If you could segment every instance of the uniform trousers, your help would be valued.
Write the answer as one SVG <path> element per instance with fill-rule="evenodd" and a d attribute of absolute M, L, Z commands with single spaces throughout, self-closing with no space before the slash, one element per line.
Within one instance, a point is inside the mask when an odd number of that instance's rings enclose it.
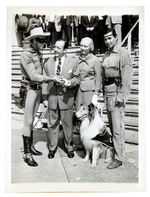
<path fill-rule="evenodd" d="M 59 133 L 60 124 L 60 120 L 61 120 L 63 129 L 64 137 L 64 141 L 65 147 L 67 150 L 68 151 L 73 151 L 72 143 L 73 137 L 73 109 L 60 110 L 58 106 L 57 109 L 49 109 L 48 127 L 47 135 L 48 141 L 48 147 L 50 151 L 55 151 L 56 147 L 57 149 Z"/>
<path fill-rule="evenodd" d="M 112 111 L 108 111 L 108 119 L 110 128 L 112 133 L 113 139 L 113 143 L 115 151 L 117 157 L 120 161 L 124 160 L 125 154 L 125 132 L 124 117 L 125 112 L 124 107 L 122 107 L 114 106 L 114 109 Z"/>
<path fill-rule="evenodd" d="M 33 126 L 33 122 L 35 117 L 40 104 L 41 98 L 41 89 L 37 90 L 32 90 L 34 89 L 29 88 L 27 92 L 26 101 L 25 101 L 24 118 L 24 128 L 23 135 L 26 136 L 30 137 L 31 135 L 31 131 Z"/>

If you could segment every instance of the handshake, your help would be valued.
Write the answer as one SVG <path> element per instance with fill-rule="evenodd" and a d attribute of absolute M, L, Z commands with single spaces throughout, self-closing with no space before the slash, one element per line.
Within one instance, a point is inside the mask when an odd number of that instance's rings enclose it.
<path fill-rule="evenodd" d="M 61 77 L 63 76 L 50 76 L 51 80 L 52 81 L 56 83 L 58 85 L 60 85 L 64 87 L 70 87 L 71 85 L 71 81 L 66 79 L 66 78 Z"/>

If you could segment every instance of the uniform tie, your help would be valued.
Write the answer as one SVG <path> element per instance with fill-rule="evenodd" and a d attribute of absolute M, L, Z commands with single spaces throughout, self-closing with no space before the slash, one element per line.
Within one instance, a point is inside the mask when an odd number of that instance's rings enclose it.
<path fill-rule="evenodd" d="M 56 75 L 60 75 L 61 69 L 61 58 L 59 58 L 58 61 L 58 63 L 56 71 Z"/>

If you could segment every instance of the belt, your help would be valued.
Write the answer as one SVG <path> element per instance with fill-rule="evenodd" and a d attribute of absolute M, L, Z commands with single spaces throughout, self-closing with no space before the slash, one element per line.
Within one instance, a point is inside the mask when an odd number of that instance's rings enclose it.
<path fill-rule="evenodd" d="M 83 79 L 80 80 L 83 81 L 88 81 L 96 79 L 94 78 L 90 78 L 92 79 L 87 78 L 83 78 Z"/>
<path fill-rule="evenodd" d="M 110 85 L 115 83 L 118 87 L 120 83 L 120 77 L 105 77 L 104 82 L 105 85 Z"/>
<path fill-rule="evenodd" d="M 37 90 L 41 89 L 41 85 L 39 84 L 30 84 L 30 88 L 35 89 L 33 90 Z"/>

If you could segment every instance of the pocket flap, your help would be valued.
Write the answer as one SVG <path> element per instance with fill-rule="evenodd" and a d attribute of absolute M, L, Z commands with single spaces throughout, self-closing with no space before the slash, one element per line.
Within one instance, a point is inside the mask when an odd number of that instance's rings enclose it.
<path fill-rule="evenodd" d="M 110 85 L 105 86 L 105 92 L 116 92 L 117 91 L 117 87 L 115 83 Z"/>

